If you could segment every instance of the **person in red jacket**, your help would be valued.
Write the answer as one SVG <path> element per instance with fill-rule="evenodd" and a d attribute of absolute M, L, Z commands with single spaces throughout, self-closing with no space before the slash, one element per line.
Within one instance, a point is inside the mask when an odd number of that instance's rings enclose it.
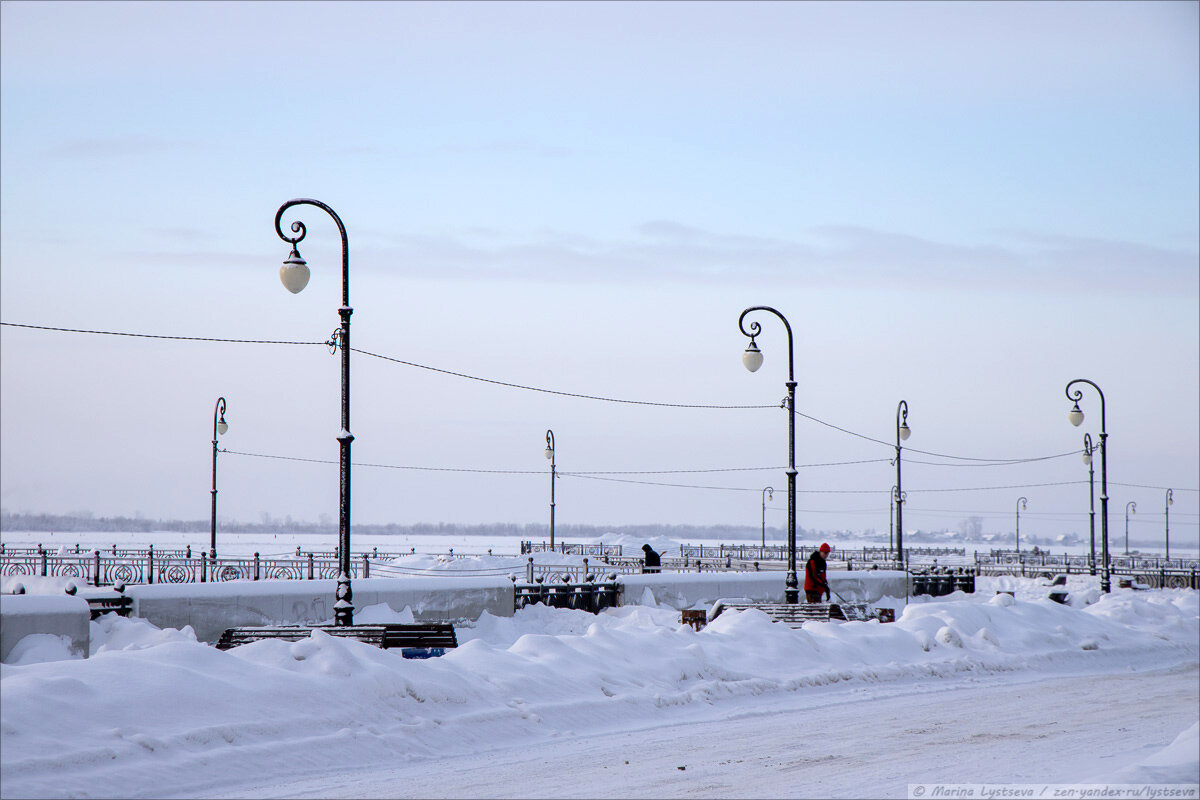
<path fill-rule="evenodd" d="M 825 555 L 830 552 L 831 548 L 827 543 L 823 543 L 818 550 L 811 555 L 806 565 L 804 586 L 807 603 L 816 603 L 821 602 L 822 593 L 827 601 L 830 597 L 830 591 L 827 580 Z"/>

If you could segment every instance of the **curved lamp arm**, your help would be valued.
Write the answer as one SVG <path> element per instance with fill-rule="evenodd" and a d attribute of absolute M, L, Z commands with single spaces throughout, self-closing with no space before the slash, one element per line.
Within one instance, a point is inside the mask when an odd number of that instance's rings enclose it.
<path fill-rule="evenodd" d="M 785 317 L 778 311 L 773 308 L 765 306 L 754 306 L 744 310 L 739 317 L 738 323 L 741 332 L 751 340 L 747 353 L 758 353 L 758 349 L 755 343 L 755 338 L 761 331 L 761 327 L 757 321 L 751 321 L 748 331 L 744 323 L 747 315 L 755 311 L 765 311 L 773 314 L 779 318 L 783 323 L 787 332 L 788 340 L 788 382 L 794 382 L 793 341 L 793 335 L 790 325 Z M 757 366 L 751 367 L 747 364 L 751 371 L 757 370 Z M 761 353 L 758 358 L 761 364 Z"/>
<path fill-rule="evenodd" d="M 278 209 L 275 219 L 276 232 L 282 240 L 292 244 L 292 252 L 284 267 L 291 263 L 302 267 L 305 263 L 298 253 L 298 244 L 306 235 L 306 227 L 299 219 L 291 223 L 291 231 L 297 235 L 291 238 L 285 234 L 281 226 L 281 219 L 286 210 L 297 205 L 311 205 L 326 211 L 337 225 L 340 234 L 342 247 L 342 306 L 349 307 L 348 285 L 349 281 L 348 237 L 343 223 L 333 209 L 321 201 L 305 198 L 298 198 L 287 201 Z M 303 283 L 293 291 L 298 292 L 303 288 Z"/>

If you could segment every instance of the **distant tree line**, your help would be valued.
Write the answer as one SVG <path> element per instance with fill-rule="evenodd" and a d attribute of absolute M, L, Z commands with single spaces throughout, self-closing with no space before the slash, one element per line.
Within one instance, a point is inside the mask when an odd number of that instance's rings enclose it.
<path fill-rule="evenodd" d="M 0 531 L 98 532 L 131 532 L 148 533 L 159 531 L 205 533 L 210 530 L 211 520 L 167 520 L 138 517 L 97 517 L 87 512 L 73 512 L 68 514 L 18 513 L 0 510 Z M 698 526 L 651 524 L 617 526 L 561 525 L 556 525 L 556 539 L 587 539 L 609 534 L 627 535 L 642 538 L 746 539 L 759 535 L 760 528 L 752 526 Z M 543 523 L 509 523 L 457 524 L 453 523 L 377 524 L 354 523 L 353 532 L 376 535 L 425 535 L 508 536 L 537 541 L 549 538 L 549 526 Z M 280 520 L 264 514 L 263 521 L 255 523 L 218 520 L 217 531 L 252 533 L 307 533 L 337 535 L 336 523 L 295 521 L 290 516 Z M 783 536 L 777 529 L 774 535 Z"/>

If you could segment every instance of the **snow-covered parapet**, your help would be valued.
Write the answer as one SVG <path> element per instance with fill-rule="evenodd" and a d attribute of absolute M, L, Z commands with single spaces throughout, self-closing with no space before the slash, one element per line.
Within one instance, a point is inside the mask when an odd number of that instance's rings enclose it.
<path fill-rule="evenodd" d="M 30 635 L 46 635 L 62 637 L 69 642 L 69 650 L 83 659 L 89 652 L 90 610 L 87 601 L 81 597 L 66 595 L 21 595 L 0 595 L 0 662 L 8 662 L 15 648 L 22 639 Z"/>
<path fill-rule="evenodd" d="M 760 572 L 665 573 L 621 576 L 617 580 L 621 593 L 620 605 L 645 604 L 652 597 L 652 604 L 684 609 L 708 606 L 721 598 L 744 598 L 757 602 L 781 603 L 785 601 L 786 572 Z M 827 575 L 831 589 L 846 602 L 873 603 L 885 597 L 906 597 L 906 574 L 898 571 L 871 570 L 854 572 L 830 571 Z M 801 572 L 800 598 L 803 602 L 803 576 Z"/>
<path fill-rule="evenodd" d="M 148 620 L 160 628 L 180 628 L 190 624 L 199 640 L 214 643 L 226 628 L 241 626 L 332 623 L 334 613 L 336 580 L 324 579 L 309 581 L 235 581 L 200 584 L 160 584 L 129 587 L 125 592 L 134 599 L 133 615 Z M 355 609 L 384 604 L 398 612 L 410 607 L 415 621 L 454 621 L 478 619 L 485 610 L 496 616 L 511 616 L 514 612 L 513 582 L 503 577 L 429 577 L 425 578 L 381 578 L 359 579 L 352 583 Z"/>

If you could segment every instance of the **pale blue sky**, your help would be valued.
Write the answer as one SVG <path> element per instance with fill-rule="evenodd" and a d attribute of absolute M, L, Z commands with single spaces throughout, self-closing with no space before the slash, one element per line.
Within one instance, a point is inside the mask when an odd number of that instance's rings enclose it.
<path fill-rule="evenodd" d="M 772 404 L 783 394 L 782 330 L 764 318 L 765 368 L 752 377 L 739 366 L 738 313 L 749 304 L 779 307 L 797 334 L 798 410 L 873 438 L 892 440 L 896 402 L 908 399 L 915 449 L 992 459 L 1066 453 L 1083 435 L 1065 423 L 1065 382 L 1087 376 L 1105 389 L 1112 448 L 1109 480 L 1157 488 L 1110 487 L 1113 526 L 1122 530 L 1124 502 L 1137 500 L 1147 536 L 1162 519 L 1162 487 L 1177 487 L 1171 529 L 1195 539 L 1200 452 L 1200 231 L 1200 76 L 1198 3 L 78 3 L 0 3 L 0 317 L 6 322 L 159 334 L 310 341 L 325 338 L 338 321 L 337 231 L 318 209 L 303 210 L 313 284 L 290 298 L 274 276 L 287 247 L 273 233 L 274 211 L 289 197 L 316 197 L 336 209 L 349 230 L 354 347 L 444 369 L 577 393 L 684 403 Z M 3 505 L 10 509 L 207 517 L 212 403 L 223 393 L 230 403 L 230 450 L 336 460 L 337 363 L 319 348 L 178 344 L 5 329 L 3 333 Z M 555 427 L 562 469 L 631 470 L 780 466 L 787 460 L 782 412 L 655 410 L 517 392 L 354 355 L 353 424 L 356 463 L 544 470 L 539 441 Z M 1087 478 L 1073 457 L 1022 467 L 906 469 L 907 527 L 951 526 L 975 511 L 1000 532 L 1017 495 L 1026 494 L 1049 532 L 1086 528 L 1086 486 L 934 493 L 933 489 L 1053 483 Z M 543 521 L 548 494 L 543 478 L 363 469 L 354 472 L 356 521 Z M 760 495 L 563 479 L 557 519 L 565 523 L 757 523 Z M 223 456 L 221 515 L 232 517 L 335 515 L 336 467 Z M 886 529 L 892 470 L 886 463 L 800 470 L 801 490 L 880 493 L 801 495 L 801 527 Z M 889 457 L 889 449 L 802 420 L 796 429 L 798 464 Z M 782 472 L 661 476 L 662 481 L 782 489 Z"/>

